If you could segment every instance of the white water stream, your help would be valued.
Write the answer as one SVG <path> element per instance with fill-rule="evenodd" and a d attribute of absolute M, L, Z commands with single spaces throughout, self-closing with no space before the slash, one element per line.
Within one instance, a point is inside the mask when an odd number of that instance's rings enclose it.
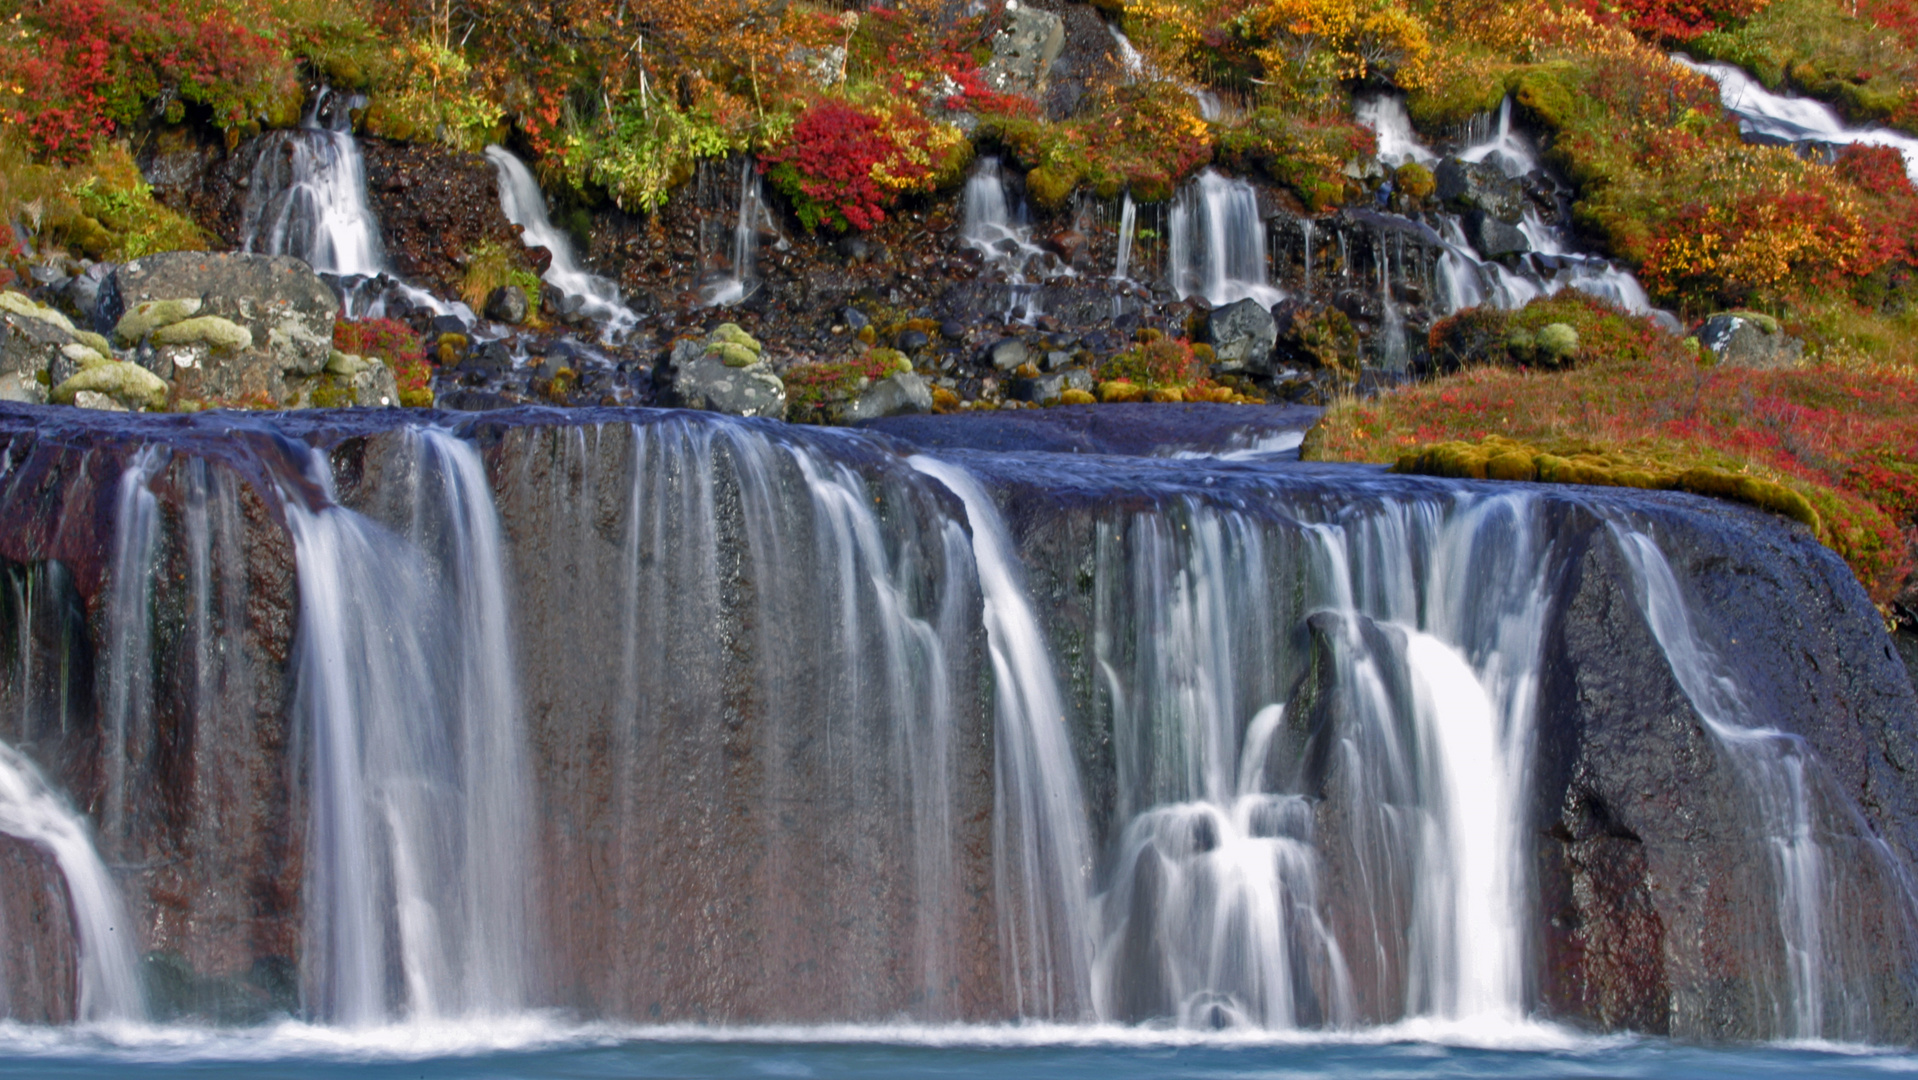
<path fill-rule="evenodd" d="M 1717 62 L 1701 62 L 1676 54 L 1673 61 L 1718 83 L 1724 108 L 1738 119 L 1741 130 L 1750 135 L 1790 144 L 1820 144 L 1832 146 L 1855 144 L 1889 147 L 1898 150 L 1904 159 L 1908 175 L 1918 184 L 1918 137 L 1880 127 L 1856 127 L 1847 124 L 1832 106 L 1810 98 L 1772 92 L 1735 65 Z"/>
<path fill-rule="evenodd" d="M 501 146 L 488 146 L 485 153 L 498 172 L 500 205 L 507 219 L 522 230 L 522 240 L 528 248 L 544 247 L 552 258 L 541 278 L 565 296 L 577 298 L 582 313 L 603 323 L 606 335 L 623 333 L 637 323 L 637 315 L 624 305 L 616 283 L 585 270 L 578 260 L 570 235 L 551 223 L 539 184 L 526 164 Z"/>

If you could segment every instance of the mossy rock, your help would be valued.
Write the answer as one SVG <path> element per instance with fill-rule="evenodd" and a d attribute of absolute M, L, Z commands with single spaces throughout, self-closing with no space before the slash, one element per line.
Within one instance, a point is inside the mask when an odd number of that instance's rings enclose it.
<path fill-rule="evenodd" d="M 70 320 L 62 313 L 54 309 L 36 303 L 21 293 L 9 290 L 0 293 L 0 309 L 23 317 L 32 318 L 56 326 L 70 334 L 74 334 L 76 329 Z"/>
<path fill-rule="evenodd" d="M 1043 165 L 1029 171 L 1026 177 L 1027 193 L 1036 204 L 1048 210 L 1056 210 L 1064 205 L 1078 185 L 1080 177 L 1077 171 L 1067 167 Z"/>
<path fill-rule="evenodd" d="M 749 367 L 760 362 L 759 354 L 745 347 L 730 341 L 708 343 L 705 350 L 706 354 L 717 357 L 725 366 L 735 368 Z"/>
<path fill-rule="evenodd" d="M 1435 191 L 1435 177 L 1427 167 L 1416 162 L 1408 162 L 1396 168 L 1394 176 L 1397 189 L 1409 198 L 1421 201 L 1431 196 Z"/>
<path fill-rule="evenodd" d="M 115 335 L 123 344 L 134 345 L 159 329 L 184 321 L 197 315 L 204 303 L 197 298 L 151 300 L 136 305 L 122 316 L 114 330 Z"/>
<path fill-rule="evenodd" d="M 708 337 L 709 349 L 713 344 L 728 343 L 742 347 L 750 351 L 756 356 L 763 352 L 763 345 L 735 323 L 727 322 L 716 327 Z"/>
<path fill-rule="evenodd" d="M 149 336 L 154 345 L 205 345 L 217 351 L 237 352 L 252 348 L 254 343 L 251 331 L 230 320 L 217 316 L 198 316 L 160 327 Z"/>
<path fill-rule="evenodd" d="M 881 363 L 888 375 L 910 373 L 913 369 L 911 362 L 904 354 L 896 350 L 882 347 L 871 350 L 869 358 Z"/>
<path fill-rule="evenodd" d="M 1542 327 L 1534 337 L 1534 349 L 1541 359 L 1554 364 L 1561 364 L 1573 357 L 1579 348 L 1579 337 L 1575 328 L 1564 322 L 1554 322 Z"/>
<path fill-rule="evenodd" d="M 81 342 L 76 342 L 62 347 L 60 351 L 62 356 L 78 365 L 81 370 L 100 364 L 113 362 L 111 355 L 96 349 L 89 345 Z"/>
<path fill-rule="evenodd" d="M 78 392 L 89 391 L 106 394 L 131 408 L 159 408 L 165 405 L 168 388 L 165 382 L 139 365 L 120 360 L 86 367 L 53 389 L 49 399 L 58 404 L 72 404 Z"/>
<path fill-rule="evenodd" d="M 330 374 L 350 378 L 354 377 L 372 365 L 366 359 L 357 355 L 345 353 L 335 349 L 330 355 L 325 371 Z"/>

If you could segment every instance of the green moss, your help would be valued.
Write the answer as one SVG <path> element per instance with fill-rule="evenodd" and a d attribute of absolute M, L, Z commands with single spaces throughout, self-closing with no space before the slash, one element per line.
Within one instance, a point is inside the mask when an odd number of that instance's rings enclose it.
<path fill-rule="evenodd" d="M 217 316 L 197 316 L 162 326 L 152 332 L 151 339 L 155 345 L 205 345 L 218 351 L 237 352 L 251 348 L 254 343 L 251 331 L 227 319 Z"/>
<path fill-rule="evenodd" d="M 1080 174 L 1067 165 L 1043 165 L 1031 170 L 1026 177 L 1027 192 L 1034 203 L 1047 210 L 1057 210 L 1065 204 L 1080 181 Z"/>
<path fill-rule="evenodd" d="M 116 361 L 85 368 L 52 390 L 50 400 L 58 404 L 72 404 L 77 394 L 83 390 L 104 393 L 131 408 L 161 408 L 167 397 L 167 384 L 144 368 L 132 363 Z"/>
<path fill-rule="evenodd" d="M 162 299 L 143 302 L 123 314 L 115 328 L 115 336 L 123 343 L 129 345 L 136 344 L 154 331 L 195 316 L 201 310 L 202 302 L 198 297 L 177 299 Z"/>

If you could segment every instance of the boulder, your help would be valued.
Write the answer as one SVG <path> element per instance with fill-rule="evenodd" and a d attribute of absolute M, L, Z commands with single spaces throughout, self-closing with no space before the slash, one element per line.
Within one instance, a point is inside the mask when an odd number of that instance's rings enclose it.
<path fill-rule="evenodd" d="M 332 332 L 340 302 L 331 289 L 305 262 L 286 256 L 173 252 L 143 257 L 116 268 L 100 291 L 97 319 L 126 341 L 135 334 L 151 340 L 173 364 L 169 373 L 188 397 L 224 399 L 261 395 L 275 402 L 287 401 L 295 388 L 289 383 L 321 374 L 332 354 Z"/>
<path fill-rule="evenodd" d="M 1250 297 L 1214 310 L 1210 315 L 1207 335 L 1213 349 L 1217 366 L 1226 372 L 1246 370 L 1262 373 L 1270 370 L 1270 360 L 1277 338 L 1277 325 L 1269 310 Z"/>
<path fill-rule="evenodd" d="M 761 357 L 759 343 L 730 322 L 704 338 L 684 338 L 675 343 L 663 367 L 662 403 L 670 406 L 752 417 L 784 418 L 787 399 L 784 383 Z"/>
<path fill-rule="evenodd" d="M 932 409 L 931 388 L 921 376 L 911 372 L 903 372 L 879 380 L 864 389 L 838 413 L 837 422 L 847 424 L 893 416 L 930 413 Z"/>
<path fill-rule="evenodd" d="M 1530 241 L 1519 228 L 1486 211 L 1472 210 L 1464 215 L 1463 224 L 1466 237 L 1481 256 L 1489 260 L 1498 259 L 1508 255 L 1522 254 L 1530 250 Z"/>
<path fill-rule="evenodd" d="M 71 335 L 52 323 L 7 310 L 0 312 L 0 400 L 44 403 L 47 399 L 47 382 L 56 366 L 63 358 L 63 350 L 78 344 Z"/>
<path fill-rule="evenodd" d="M 1728 312 L 1714 315 L 1705 322 L 1696 335 L 1700 345 L 1712 353 L 1719 364 L 1731 367 L 1770 369 L 1796 366 L 1802 359 L 1803 341 L 1784 333 L 1776 320 L 1763 314 L 1747 312 Z"/>
<path fill-rule="evenodd" d="M 109 361 L 91 364 L 55 386 L 49 398 L 56 404 L 78 404 L 80 393 L 104 394 L 128 409 L 159 408 L 165 404 L 168 393 L 167 383 L 137 364 L 120 361 Z M 104 407 L 95 403 L 89 407 Z"/>
<path fill-rule="evenodd" d="M 984 78 L 988 86 L 996 92 L 1031 94 L 1042 87 L 1053 62 L 1059 55 L 1065 45 L 1065 23 L 1059 15 L 1021 4 L 1009 12 L 1005 27 L 992 38 L 993 56 L 984 69 Z"/>
<path fill-rule="evenodd" d="M 484 307 L 485 317 L 491 320 L 516 325 L 524 322 L 530 313 L 530 304 L 525 291 L 517 285 L 503 285 L 493 290 L 486 300 Z"/>
<path fill-rule="evenodd" d="M 1023 340 L 1015 338 L 1004 338 L 987 347 L 985 351 L 985 357 L 996 369 L 1010 371 L 1030 361 L 1030 351 Z"/>
<path fill-rule="evenodd" d="M 1487 162 L 1467 163 L 1455 158 L 1447 158 L 1440 162 L 1434 176 L 1437 198 L 1458 211 L 1480 210 L 1507 224 L 1515 225 L 1522 220 L 1525 202 L 1522 184 L 1517 180 L 1508 177 L 1497 166 Z"/>

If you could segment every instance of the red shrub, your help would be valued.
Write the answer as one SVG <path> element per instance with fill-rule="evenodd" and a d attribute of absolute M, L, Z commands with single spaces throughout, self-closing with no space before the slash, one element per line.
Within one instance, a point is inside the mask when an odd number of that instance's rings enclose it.
<path fill-rule="evenodd" d="M 1765 7 L 1769 0 L 1583 0 L 1588 13 L 1601 22 L 1621 22 L 1643 36 L 1677 42 L 1687 41 L 1753 15 Z"/>

